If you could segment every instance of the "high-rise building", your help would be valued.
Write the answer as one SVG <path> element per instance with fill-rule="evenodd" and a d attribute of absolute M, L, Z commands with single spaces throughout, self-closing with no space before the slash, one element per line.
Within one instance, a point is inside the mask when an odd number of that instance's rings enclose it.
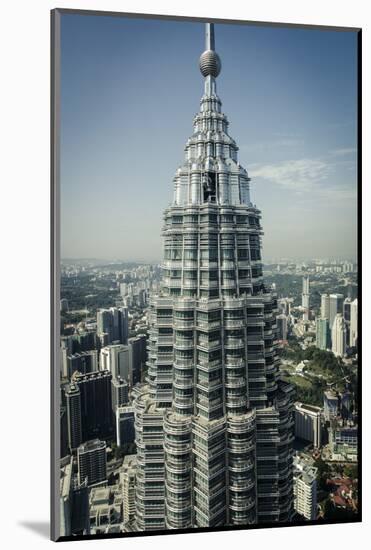
<path fill-rule="evenodd" d="M 314 447 L 317 448 L 321 448 L 321 435 L 322 431 L 321 418 L 321 408 L 314 406 L 297 402 L 295 405 L 295 437 L 303 440 L 312 442 Z"/>
<path fill-rule="evenodd" d="M 136 455 L 127 455 L 124 459 L 119 476 L 123 494 L 123 523 L 127 524 L 134 521 L 135 517 L 135 487 L 136 471 L 137 459 Z"/>
<path fill-rule="evenodd" d="M 120 294 L 122 298 L 125 298 L 127 294 L 127 283 L 120 283 Z"/>
<path fill-rule="evenodd" d="M 118 447 L 122 447 L 129 444 L 134 443 L 135 439 L 134 416 L 134 408 L 131 406 L 120 406 L 116 408 L 116 442 Z"/>
<path fill-rule="evenodd" d="M 307 321 L 309 318 L 310 293 L 310 286 L 309 277 L 304 275 L 303 279 L 302 300 L 303 316 L 303 320 Z"/>
<path fill-rule="evenodd" d="M 97 334 L 97 347 L 99 350 L 104 347 L 107 347 L 109 344 L 109 334 L 106 332 L 102 333 Z"/>
<path fill-rule="evenodd" d="M 68 300 L 64 298 L 60 300 L 60 312 L 63 313 L 68 312 L 69 307 L 68 304 Z"/>
<path fill-rule="evenodd" d="M 343 265 L 343 272 L 346 273 L 352 273 L 354 270 L 354 265 L 352 263 L 348 262 L 344 262 Z"/>
<path fill-rule="evenodd" d="M 329 320 L 330 318 L 330 298 L 329 294 L 322 294 L 321 297 L 321 318 Z"/>
<path fill-rule="evenodd" d="M 344 301 L 343 306 L 343 315 L 346 327 L 346 346 L 349 347 L 350 343 L 350 327 L 351 307 L 351 300 L 348 296 Z"/>
<path fill-rule="evenodd" d="M 350 334 L 349 343 L 351 347 L 353 347 L 357 346 L 358 336 L 358 300 L 357 298 L 351 303 L 350 314 Z"/>
<path fill-rule="evenodd" d="M 116 413 L 116 408 L 120 406 L 128 404 L 129 400 L 129 387 L 128 382 L 120 378 L 114 378 L 111 380 L 112 396 L 112 409 L 114 416 Z"/>
<path fill-rule="evenodd" d="M 88 486 L 103 482 L 107 479 L 107 467 L 106 446 L 106 442 L 95 439 L 86 442 L 80 445 L 77 450 L 78 478 L 79 484 L 83 483 L 87 479 L 88 481 Z"/>
<path fill-rule="evenodd" d="M 97 335 L 95 330 L 85 330 L 87 331 L 78 332 L 72 336 L 73 344 L 73 353 L 84 352 L 97 349 Z"/>
<path fill-rule="evenodd" d="M 110 437 L 113 433 L 112 412 L 112 395 L 111 382 L 112 376 L 109 371 L 98 371 L 88 374 L 74 373 L 73 378 L 73 383 L 78 387 L 80 392 L 81 412 L 82 441 L 86 441 L 90 439 Z"/>
<path fill-rule="evenodd" d="M 112 307 L 108 309 L 99 309 L 97 312 L 97 334 L 99 335 L 107 333 L 108 337 L 108 344 L 115 343 L 127 344 L 128 334 L 128 311 L 126 307 Z"/>
<path fill-rule="evenodd" d="M 344 301 L 343 306 L 343 313 L 344 319 L 346 322 L 350 322 L 351 310 L 351 300 L 348 296 Z"/>
<path fill-rule="evenodd" d="M 96 350 L 89 350 L 91 351 L 86 351 L 67 356 L 67 374 L 70 379 L 72 374 L 77 371 L 84 374 L 90 373 L 98 370 L 98 356 Z"/>
<path fill-rule="evenodd" d="M 60 457 L 62 458 L 68 455 L 69 448 L 68 435 L 68 427 L 67 410 L 66 406 L 61 405 L 60 408 Z"/>
<path fill-rule="evenodd" d="M 316 347 L 322 350 L 326 350 L 330 349 L 331 345 L 331 339 L 329 325 L 329 320 L 324 318 L 316 318 Z"/>
<path fill-rule="evenodd" d="M 277 321 L 277 338 L 280 340 L 287 340 L 288 328 L 288 324 L 286 315 L 282 314 L 281 315 L 277 315 L 276 319 Z"/>
<path fill-rule="evenodd" d="M 344 295 L 340 294 L 330 294 L 329 299 L 329 321 L 330 331 L 332 331 L 334 321 L 337 314 L 342 314 L 343 310 Z"/>
<path fill-rule="evenodd" d="M 293 512 L 293 480 L 292 461 L 293 419 L 292 386 L 279 378 L 276 336 L 277 297 L 265 284 L 262 277 L 260 212 L 250 201 L 248 173 L 238 164 L 236 142 L 228 135 L 228 122 L 216 90 L 216 78 L 220 71 L 220 60 L 215 51 L 213 25 L 207 24 L 206 50 L 200 57 L 200 68 L 206 82 L 200 110 L 194 119 L 194 132 L 186 146 L 186 160 L 175 174 L 173 203 L 164 214 L 165 255 L 162 291 L 151 299 L 148 368 L 148 386 L 143 386 L 135 401 L 137 458 L 136 497 L 136 528 L 142 530 L 251 524 L 255 523 L 289 521 Z"/>
<path fill-rule="evenodd" d="M 278 309 L 278 313 L 280 314 L 284 314 L 285 316 L 289 316 L 291 312 L 291 307 L 292 299 L 288 298 L 282 298 L 277 301 Z"/>
<path fill-rule="evenodd" d="M 147 345 L 147 339 L 145 334 L 139 334 L 136 336 L 128 339 L 129 354 L 130 362 L 130 370 L 132 377 L 132 385 L 141 382 L 142 371 L 146 363 L 147 355 L 146 347 Z"/>
<path fill-rule="evenodd" d="M 118 344 L 113 344 L 105 347 L 100 350 L 100 370 L 109 370 L 111 373 L 113 378 L 121 378 L 127 381 L 132 386 L 132 374 L 130 366 L 130 353 L 128 345 Z"/>
<path fill-rule="evenodd" d="M 74 335 L 69 335 L 67 336 L 61 336 L 60 342 L 61 348 L 62 349 L 66 349 L 67 351 L 67 355 L 72 355 L 74 352 Z"/>
<path fill-rule="evenodd" d="M 318 469 L 304 460 L 297 456 L 294 459 L 294 503 L 296 511 L 307 520 L 313 520 L 317 519 L 317 473 Z"/>
<path fill-rule="evenodd" d="M 338 395 L 334 392 L 332 390 L 324 391 L 324 417 L 326 421 L 330 421 L 332 419 L 337 417 L 339 408 L 339 402 Z"/>
<path fill-rule="evenodd" d="M 78 385 L 72 383 L 67 385 L 65 391 L 67 415 L 68 446 L 71 452 L 77 448 L 81 444 L 82 440 L 81 400 L 81 394 Z"/>
<path fill-rule="evenodd" d="M 85 535 L 90 534 L 89 496 L 88 478 L 86 476 L 85 480 L 79 483 L 77 474 L 72 479 L 72 519 L 71 523 L 72 529 L 72 534 L 77 535 Z"/>
<path fill-rule="evenodd" d="M 339 394 L 339 401 L 340 413 L 343 420 L 347 421 L 352 419 L 353 405 L 353 400 L 352 393 L 347 389 L 344 390 L 344 391 Z"/>
<path fill-rule="evenodd" d="M 68 356 L 73 355 L 73 335 L 61 337 L 60 356 L 60 369 L 62 378 L 69 379 L 69 367 Z"/>
<path fill-rule="evenodd" d="M 90 533 L 89 509 L 88 494 L 89 491 L 86 478 L 80 485 L 77 478 L 73 473 L 73 456 L 66 456 L 61 460 L 60 477 L 60 536 L 82 535 L 86 535 Z"/>
<path fill-rule="evenodd" d="M 343 357 L 346 355 L 346 333 L 347 335 L 346 325 L 342 314 L 338 313 L 335 317 L 334 322 L 332 328 L 332 351 L 336 356 Z"/>

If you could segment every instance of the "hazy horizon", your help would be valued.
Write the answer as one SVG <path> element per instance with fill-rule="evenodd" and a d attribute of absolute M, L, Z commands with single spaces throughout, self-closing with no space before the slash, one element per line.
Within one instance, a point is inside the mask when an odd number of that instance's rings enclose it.
<path fill-rule="evenodd" d="M 138 263 L 153 264 L 162 262 L 162 258 L 142 260 L 138 260 L 131 258 L 123 258 L 85 257 L 61 257 L 61 263 L 70 261 L 91 262 L 95 261 L 99 262 L 120 263 Z M 265 260 L 261 260 L 263 265 L 271 262 L 275 263 L 278 262 L 314 262 L 315 260 L 328 261 L 330 262 L 337 261 L 357 263 L 357 257 L 337 257 L 315 258 L 306 257 L 272 258 L 267 257 Z"/>
<path fill-rule="evenodd" d="M 204 48 L 204 23 L 62 14 L 61 32 L 61 253 L 65 259 L 96 259 L 156 263 L 162 259 L 162 213 L 173 198 L 173 175 L 182 162 L 185 143 L 192 132 L 192 120 L 198 109 L 203 90 L 203 79 L 198 68 L 198 59 Z M 351 32 L 225 24 L 215 24 L 216 48 L 222 60 L 222 71 L 217 80 L 218 93 L 230 123 L 229 132 L 239 147 L 239 162 L 250 172 L 252 202 L 262 210 L 263 242 L 263 262 L 273 258 L 357 258 L 357 193 L 356 150 L 357 143 L 356 32 Z"/>

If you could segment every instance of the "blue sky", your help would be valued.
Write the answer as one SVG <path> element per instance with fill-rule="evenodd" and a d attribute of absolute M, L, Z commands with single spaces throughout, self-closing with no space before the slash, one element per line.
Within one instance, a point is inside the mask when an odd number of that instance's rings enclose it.
<path fill-rule="evenodd" d="M 61 252 L 63 257 L 159 261 L 162 256 L 161 228 L 163 211 L 173 198 L 172 180 L 178 166 L 182 163 L 185 143 L 192 132 L 192 119 L 198 110 L 203 88 L 203 79 L 198 68 L 198 59 L 204 48 L 204 23 L 64 14 L 61 20 Z M 215 24 L 216 49 L 222 59 L 222 71 L 217 80 L 218 92 L 230 123 L 229 132 L 239 146 L 239 162 L 250 172 L 252 201 L 262 210 L 264 232 L 263 253 L 265 258 L 356 257 L 356 149 L 357 143 L 356 32 L 348 32 L 227 24 Z"/>

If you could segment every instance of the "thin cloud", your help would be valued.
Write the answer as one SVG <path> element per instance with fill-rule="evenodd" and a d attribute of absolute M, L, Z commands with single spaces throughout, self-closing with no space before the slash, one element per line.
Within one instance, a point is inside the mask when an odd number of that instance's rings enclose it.
<path fill-rule="evenodd" d="M 296 137 L 291 137 L 283 135 L 276 139 L 262 141 L 249 144 L 243 144 L 239 146 L 240 152 L 245 153 L 250 153 L 265 152 L 274 149 L 278 149 L 293 148 L 304 145 L 304 140 L 300 138 Z"/>
<path fill-rule="evenodd" d="M 352 155 L 356 153 L 356 148 L 339 148 L 341 149 L 336 149 L 331 151 L 330 154 L 337 157 L 342 156 Z"/>
<path fill-rule="evenodd" d="M 327 162 L 317 159 L 303 158 L 305 159 L 283 161 L 278 163 L 260 166 L 258 165 L 252 165 L 250 172 L 251 177 L 255 178 L 259 177 L 265 179 L 282 186 L 298 192 L 305 192 L 313 189 L 313 185 L 318 183 L 327 179 L 333 171 L 333 166 Z"/>
<path fill-rule="evenodd" d="M 350 199 L 356 196 L 356 185 L 353 179 L 348 183 L 343 185 L 338 183 L 336 177 L 340 170 L 344 173 L 344 169 L 354 171 L 355 165 L 354 160 L 349 160 L 334 158 L 343 156 L 349 153 L 341 153 L 337 150 L 338 155 L 334 155 L 332 150 L 326 157 L 320 158 L 307 158 L 282 161 L 268 165 L 254 164 L 250 166 L 250 175 L 253 179 L 257 178 L 261 178 L 300 195 L 310 193 L 316 192 L 317 197 L 322 196 L 323 198 Z"/>

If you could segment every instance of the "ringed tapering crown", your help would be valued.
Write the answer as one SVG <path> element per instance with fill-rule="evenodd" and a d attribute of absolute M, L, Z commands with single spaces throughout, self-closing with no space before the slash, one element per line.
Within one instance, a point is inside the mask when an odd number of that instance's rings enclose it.
<path fill-rule="evenodd" d="M 214 25 L 207 22 L 206 27 L 206 37 L 205 50 L 200 57 L 199 64 L 201 73 L 204 77 L 211 76 L 215 78 L 220 74 L 221 68 L 221 61 L 218 55 L 215 51 Z"/>

